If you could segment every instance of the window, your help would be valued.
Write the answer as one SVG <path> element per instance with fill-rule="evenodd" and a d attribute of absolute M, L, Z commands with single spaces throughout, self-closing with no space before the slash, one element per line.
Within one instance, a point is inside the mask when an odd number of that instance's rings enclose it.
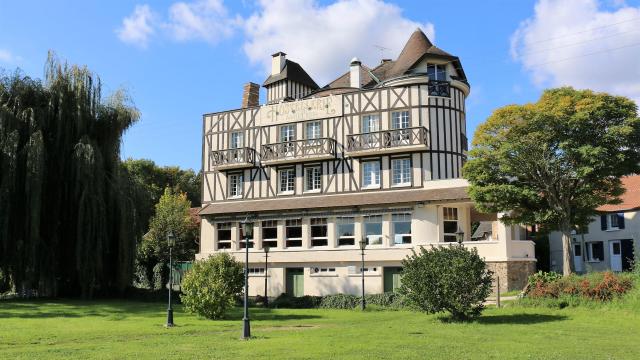
<path fill-rule="evenodd" d="M 409 111 L 402 111 L 398 112 L 392 112 L 392 129 L 404 129 L 409 128 Z"/>
<path fill-rule="evenodd" d="M 328 275 L 335 275 L 336 273 L 336 268 L 334 267 L 314 267 L 310 268 L 312 277 L 313 276 Z"/>
<path fill-rule="evenodd" d="M 263 247 L 268 246 L 272 248 L 277 247 L 277 240 L 278 236 L 277 233 L 277 220 L 266 220 L 262 222 L 262 231 Z"/>
<path fill-rule="evenodd" d="M 319 139 L 321 136 L 321 125 L 320 121 L 312 121 L 314 122 L 310 122 L 306 123 L 306 139 L 308 140 Z"/>
<path fill-rule="evenodd" d="M 315 166 L 311 167 L 305 167 L 305 191 L 319 191 L 321 188 L 321 170 L 320 166 Z"/>
<path fill-rule="evenodd" d="M 374 147 L 378 147 L 380 134 L 376 133 L 380 130 L 380 118 L 377 114 L 375 115 L 366 115 L 362 117 L 362 131 L 365 135 L 362 135 L 362 141 L 367 148 Z"/>
<path fill-rule="evenodd" d="M 340 217 L 336 219 L 337 227 L 338 242 L 338 246 L 355 245 L 354 230 L 354 217 Z"/>
<path fill-rule="evenodd" d="M 243 147 L 243 133 L 239 131 L 237 131 L 231 133 L 230 142 L 230 148 L 233 149 L 237 149 Z"/>
<path fill-rule="evenodd" d="M 456 232 L 458 231 L 458 209 L 456 208 L 443 207 L 443 224 L 444 242 L 457 242 Z"/>
<path fill-rule="evenodd" d="M 447 80 L 446 75 L 446 64 L 439 64 L 441 65 L 433 64 L 428 64 L 427 67 L 427 74 L 430 80 L 446 81 Z"/>
<path fill-rule="evenodd" d="M 411 244 L 412 237 L 411 234 L 411 214 L 407 213 L 401 214 L 392 214 L 392 230 L 393 234 L 394 244 Z"/>
<path fill-rule="evenodd" d="M 248 271 L 249 276 L 264 276 L 265 274 L 265 268 L 249 268 Z"/>
<path fill-rule="evenodd" d="M 230 174 L 228 178 L 229 180 L 229 197 L 231 198 L 242 197 L 243 189 L 242 190 L 243 184 L 243 175 L 241 174 Z"/>
<path fill-rule="evenodd" d="M 311 246 L 328 246 L 327 227 L 327 218 L 310 218 L 311 236 Z"/>
<path fill-rule="evenodd" d="M 378 269 L 377 267 L 364 267 L 366 268 L 359 267 L 360 273 L 364 272 L 365 273 L 377 273 Z"/>
<path fill-rule="evenodd" d="M 601 216 L 601 228 L 604 232 L 604 230 L 619 230 L 625 228 L 624 215 L 623 213 L 612 213 L 610 214 L 605 214 Z"/>
<path fill-rule="evenodd" d="M 216 223 L 217 229 L 217 233 L 218 249 L 227 249 L 231 248 L 231 223 Z"/>
<path fill-rule="evenodd" d="M 363 171 L 362 178 L 363 188 L 372 187 L 376 188 L 380 186 L 380 161 L 367 161 L 363 162 L 362 171 Z"/>
<path fill-rule="evenodd" d="M 382 245 L 382 215 L 373 215 L 371 216 L 364 216 L 365 234 L 367 240 L 367 244 L 372 245 Z"/>
<path fill-rule="evenodd" d="M 409 185 L 411 182 L 411 163 L 409 158 L 405 158 L 401 159 L 391 159 L 392 169 L 392 185 Z"/>
<path fill-rule="evenodd" d="M 587 261 L 592 262 L 599 262 L 604 260 L 604 252 L 603 241 L 597 242 L 587 242 L 585 245 L 586 251 Z"/>
<path fill-rule="evenodd" d="M 290 219 L 286 221 L 286 225 L 285 229 L 286 237 L 286 247 L 302 247 L 302 224 L 301 219 Z"/>
<path fill-rule="evenodd" d="M 294 151 L 295 147 L 294 141 L 295 141 L 295 125 L 284 125 L 280 127 L 280 142 L 283 143 L 283 151 L 286 153 L 290 153 Z"/>
<path fill-rule="evenodd" d="M 244 249 L 245 247 L 245 239 L 244 234 L 242 229 L 242 225 L 240 222 L 238 225 L 238 228 L 240 232 L 239 241 L 239 245 L 240 249 Z M 254 244 L 253 238 L 254 234 L 255 233 L 252 233 L 252 237 L 247 240 L 249 240 L 248 242 L 249 248 L 253 248 Z M 253 224 L 250 225 L 253 226 Z"/>
<path fill-rule="evenodd" d="M 292 169 L 287 169 L 281 170 L 279 171 L 280 193 L 293 193 L 295 189 L 295 169 L 291 168 Z"/>

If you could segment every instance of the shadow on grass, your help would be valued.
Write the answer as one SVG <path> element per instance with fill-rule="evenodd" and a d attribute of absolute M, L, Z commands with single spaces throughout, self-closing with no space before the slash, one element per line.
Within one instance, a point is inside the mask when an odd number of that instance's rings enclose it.
<path fill-rule="evenodd" d="M 249 316 L 251 320 L 267 320 L 282 321 L 291 320 L 314 319 L 320 318 L 323 316 L 311 314 L 295 314 L 287 313 L 283 314 L 273 310 L 274 309 L 256 308 L 249 308 Z M 243 317 L 243 308 L 235 308 L 227 314 L 224 318 L 226 320 L 241 320 Z"/>
<path fill-rule="evenodd" d="M 152 303 L 132 302 L 112 300 L 102 301 L 56 300 L 37 300 L 33 301 L 19 301 L 3 302 L 0 311 L 0 319 L 5 318 L 21 318 L 26 319 L 49 318 L 70 318 L 93 317 L 102 317 L 117 321 L 126 319 L 129 316 L 154 316 L 161 313 L 166 310 L 166 305 Z"/>
<path fill-rule="evenodd" d="M 507 324 L 524 325 L 542 323 L 557 321 L 563 321 L 568 319 L 568 317 L 563 315 L 532 314 L 531 314 L 511 314 L 507 315 L 501 315 L 481 316 L 475 319 L 466 321 L 453 318 L 449 316 L 445 316 L 439 317 L 439 320 L 444 323 L 475 323 L 488 325 Z"/>

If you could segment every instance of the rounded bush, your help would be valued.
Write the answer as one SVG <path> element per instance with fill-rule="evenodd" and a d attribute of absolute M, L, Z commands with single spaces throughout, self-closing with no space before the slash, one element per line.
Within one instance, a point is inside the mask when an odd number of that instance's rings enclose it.
<path fill-rule="evenodd" d="M 430 249 L 421 248 L 419 254 L 415 252 L 403 261 L 403 269 L 401 291 L 409 305 L 428 313 L 435 313 L 445 311 L 449 312 L 454 319 L 463 320 L 479 316 L 483 308 L 483 303 L 491 292 L 492 272 L 486 269 L 486 265 L 483 259 L 478 256 L 475 249 L 469 250 L 458 244 L 446 247 L 434 247 Z"/>
<path fill-rule="evenodd" d="M 220 319 L 228 310 L 234 306 L 236 298 L 241 294 L 244 283 L 243 265 L 226 253 L 220 253 L 206 259 L 195 262 L 191 270 L 187 272 L 182 282 L 182 290 L 181 301 L 189 312 L 194 313 L 209 319 Z"/>

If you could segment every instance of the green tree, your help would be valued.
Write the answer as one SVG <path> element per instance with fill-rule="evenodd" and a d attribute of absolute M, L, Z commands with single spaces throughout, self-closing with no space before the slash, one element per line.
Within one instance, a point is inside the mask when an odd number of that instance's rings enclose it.
<path fill-rule="evenodd" d="M 219 319 L 234 305 L 237 298 L 241 293 L 244 281 L 243 265 L 227 253 L 219 253 L 206 259 L 195 262 L 193 268 L 188 271 L 183 280 L 181 300 L 188 311 L 210 319 Z"/>
<path fill-rule="evenodd" d="M 19 292 L 35 291 L 44 296 L 77 296 L 90 297 L 97 293 L 111 293 L 124 290 L 131 282 L 136 240 L 142 234 L 135 205 L 138 190 L 120 161 L 120 146 L 123 133 L 138 120 L 139 114 L 123 91 L 118 91 L 104 101 L 100 79 L 86 68 L 59 62 L 51 52 L 46 62 L 44 82 L 17 73 L 0 76 L 0 271 L 9 276 Z"/>
<path fill-rule="evenodd" d="M 139 249 L 139 262 L 145 269 L 145 280 L 152 284 L 154 288 L 161 288 L 168 280 L 169 245 L 167 239 L 167 235 L 170 231 L 174 234 L 176 243 L 172 250 L 173 261 L 181 261 L 192 260 L 198 247 L 198 226 L 190 212 L 190 203 L 185 193 L 174 193 L 170 188 L 166 188 L 155 208 L 155 214 L 151 220 L 149 230 L 144 236 Z"/>
<path fill-rule="evenodd" d="M 564 275 L 571 274 L 570 242 L 572 229 L 587 225 L 596 213 L 596 208 L 604 204 L 616 203 L 623 192 L 620 176 L 640 172 L 640 121 L 635 103 L 627 98 L 584 90 L 580 91 L 568 88 L 546 90 L 537 103 L 522 105 L 509 105 L 495 111 L 476 131 L 469 159 L 463 168 L 463 174 L 471 184 L 469 192 L 479 210 L 487 212 L 506 212 L 506 216 L 501 219 L 507 223 L 538 224 L 548 231 L 562 231 Z"/>
<path fill-rule="evenodd" d="M 483 259 L 478 256 L 476 249 L 469 250 L 459 244 L 443 247 L 421 248 L 419 253 L 414 252 L 403 261 L 402 283 L 399 292 L 406 296 L 406 301 L 417 308 L 428 313 L 447 311 L 457 320 L 466 320 L 480 315 L 483 308 L 483 303 L 491 292 L 492 273 L 486 269 L 486 265 Z"/>

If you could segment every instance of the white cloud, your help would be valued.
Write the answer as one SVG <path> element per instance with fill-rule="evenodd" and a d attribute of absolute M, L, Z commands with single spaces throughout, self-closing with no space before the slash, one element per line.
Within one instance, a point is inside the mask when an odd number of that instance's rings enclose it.
<path fill-rule="evenodd" d="M 155 16 L 151 10 L 150 6 L 145 4 L 146 5 L 137 5 L 131 15 L 123 19 L 122 26 L 116 30 L 119 39 L 124 42 L 127 43 L 144 48 L 147 46 L 149 39 L 155 32 Z"/>
<path fill-rule="evenodd" d="M 11 51 L 4 49 L 0 49 L 0 62 L 9 64 L 13 64 L 18 62 L 22 59 L 18 56 L 14 55 Z"/>
<path fill-rule="evenodd" d="M 618 2 L 619 7 L 613 10 L 606 10 L 604 4 L 596 0 L 539 0 L 535 6 L 534 15 L 523 22 L 512 36 L 511 50 L 513 58 L 522 63 L 524 69 L 531 74 L 533 82 L 539 86 L 554 86 L 569 85 L 579 88 L 587 88 L 628 96 L 640 104 L 640 15 L 640 7 L 631 7 L 622 2 Z"/>
<path fill-rule="evenodd" d="M 434 26 L 430 23 L 420 23 L 404 17 L 400 8 L 379 0 L 343 0 L 324 6 L 312 0 L 296 1 L 274 0 L 260 0 L 258 11 L 245 20 L 244 27 L 246 38 L 243 49 L 251 62 L 262 66 L 266 73 L 270 72 L 271 62 L 270 54 L 280 51 L 287 53 L 289 59 L 300 63 L 321 86 L 347 71 L 350 59 L 356 55 L 365 65 L 374 66 L 380 62 L 381 52 L 374 45 L 390 48 L 383 53 L 385 58 L 396 58 L 413 31 L 418 27 L 422 28 L 430 39 L 434 41 Z"/>
<path fill-rule="evenodd" d="M 231 35 L 237 26 L 239 20 L 230 17 L 221 0 L 202 0 L 189 3 L 185 2 L 178 2 L 171 5 L 169 9 L 169 21 L 164 25 L 175 39 L 179 41 L 196 40 L 202 40 L 214 44 L 220 40 Z"/>

